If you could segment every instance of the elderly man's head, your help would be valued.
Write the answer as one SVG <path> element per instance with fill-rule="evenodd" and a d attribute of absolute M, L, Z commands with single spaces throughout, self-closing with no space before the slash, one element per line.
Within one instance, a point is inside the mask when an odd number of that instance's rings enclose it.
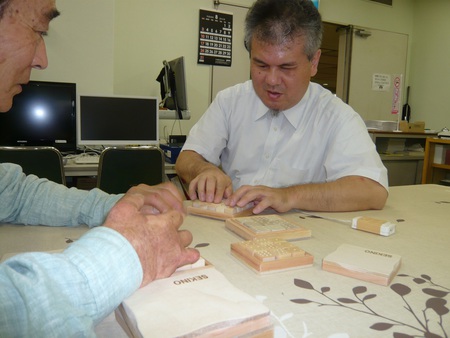
<path fill-rule="evenodd" d="M 0 0 L 0 112 L 6 112 L 11 108 L 14 95 L 21 92 L 21 85 L 29 81 L 32 68 L 43 69 L 47 67 L 47 58 L 43 36 L 47 33 L 50 21 L 60 14 L 55 8 L 55 0 L 35 0 L 31 1 L 23 0 Z"/>

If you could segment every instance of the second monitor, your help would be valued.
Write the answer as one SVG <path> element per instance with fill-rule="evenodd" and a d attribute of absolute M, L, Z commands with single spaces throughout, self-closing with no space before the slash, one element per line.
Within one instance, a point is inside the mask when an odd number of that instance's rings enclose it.
<path fill-rule="evenodd" d="M 78 104 L 77 125 L 77 142 L 78 146 L 91 146 L 95 145 L 108 146 L 151 145 L 159 145 L 158 101 L 158 99 L 154 97 L 110 96 L 100 96 L 80 95 Z"/>
<path fill-rule="evenodd" d="M 163 61 L 163 67 L 157 79 L 160 84 L 161 93 L 160 114 L 160 119 L 190 119 L 190 113 L 188 107 L 186 85 L 185 64 L 183 55 L 182 56 L 170 61 Z"/>

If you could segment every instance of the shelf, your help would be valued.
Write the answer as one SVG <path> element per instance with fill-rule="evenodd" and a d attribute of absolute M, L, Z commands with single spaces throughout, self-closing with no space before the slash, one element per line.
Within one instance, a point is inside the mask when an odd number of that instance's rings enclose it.
<path fill-rule="evenodd" d="M 450 139 L 427 138 L 425 148 L 424 167 L 423 165 L 422 184 L 440 184 L 444 180 L 448 180 L 450 177 L 450 164 L 445 164 L 435 163 L 436 146 L 441 145 L 444 147 L 442 151 L 443 153 L 442 158 L 441 156 L 443 162 L 447 162 L 448 152 L 450 149 Z"/>
<path fill-rule="evenodd" d="M 430 165 L 434 168 L 437 168 L 446 170 L 450 170 L 450 165 L 448 164 L 441 164 L 433 163 Z"/>
<path fill-rule="evenodd" d="M 400 154 L 379 154 L 382 161 L 396 160 L 403 161 L 423 160 L 424 158 L 424 154 L 420 155 Z"/>
<path fill-rule="evenodd" d="M 419 184 L 422 182 L 422 176 L 425 152 L 426 139 L 437 135 L 433 133 L 380 131 L 368 130 L 369 134 L 376 147 L 382 161 L 388 172 L 389 185 L 392 186 Z"/>

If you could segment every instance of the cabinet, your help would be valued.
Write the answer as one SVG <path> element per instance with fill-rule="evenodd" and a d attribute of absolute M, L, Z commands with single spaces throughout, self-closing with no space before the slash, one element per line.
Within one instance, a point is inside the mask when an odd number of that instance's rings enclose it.
<path fill-rule="evenodd" d="M 423 133 L 413 133 L 381 131 L 376 131 L 370 130 L 369 134 L 376 146 L 377 151 L 380 155 L 380 157 L 388 172 L 389 186 L 395 186 L 420 184 L 422 180 L 422 176 L 424 161 L 424 151 L 426 144 L 427 137 L 435 136 L 437 134 Z"/>
<path fill-rule="evenodd" d="M 422 179 L 423 184 L 431 183 L 438 184 L 446 184 L 450 179 L 450 139 L 428 138 L 426 141 L 424 163 Z"/>

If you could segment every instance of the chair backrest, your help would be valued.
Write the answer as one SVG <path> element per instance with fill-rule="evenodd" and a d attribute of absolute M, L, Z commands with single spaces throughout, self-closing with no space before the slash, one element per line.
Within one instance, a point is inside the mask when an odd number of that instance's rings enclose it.
<path fill-rule="evenodd" d="M 62 155 L 56 148 L 52 147 L 0 147 L 0 163 L 14 163 L 21 166 L 25 174 L 33 174 L 41 178 L 46 178 L 57 183 L 66 184 L 65 174 L 64 173 Z"/>
<path fill-rule="evenodd" d="M 97 187 L 105 192 L 114 194 L 123 193 L 133 186 L 143 183 L 150 185 L 155 185 L 165 181 L 165 177 L 164 154 L 160 148 L 148 146 L 150 147 L 127 147 L 121 148 L 117 147 L 107 148 L 100 154 L 97 182 Z"/>

